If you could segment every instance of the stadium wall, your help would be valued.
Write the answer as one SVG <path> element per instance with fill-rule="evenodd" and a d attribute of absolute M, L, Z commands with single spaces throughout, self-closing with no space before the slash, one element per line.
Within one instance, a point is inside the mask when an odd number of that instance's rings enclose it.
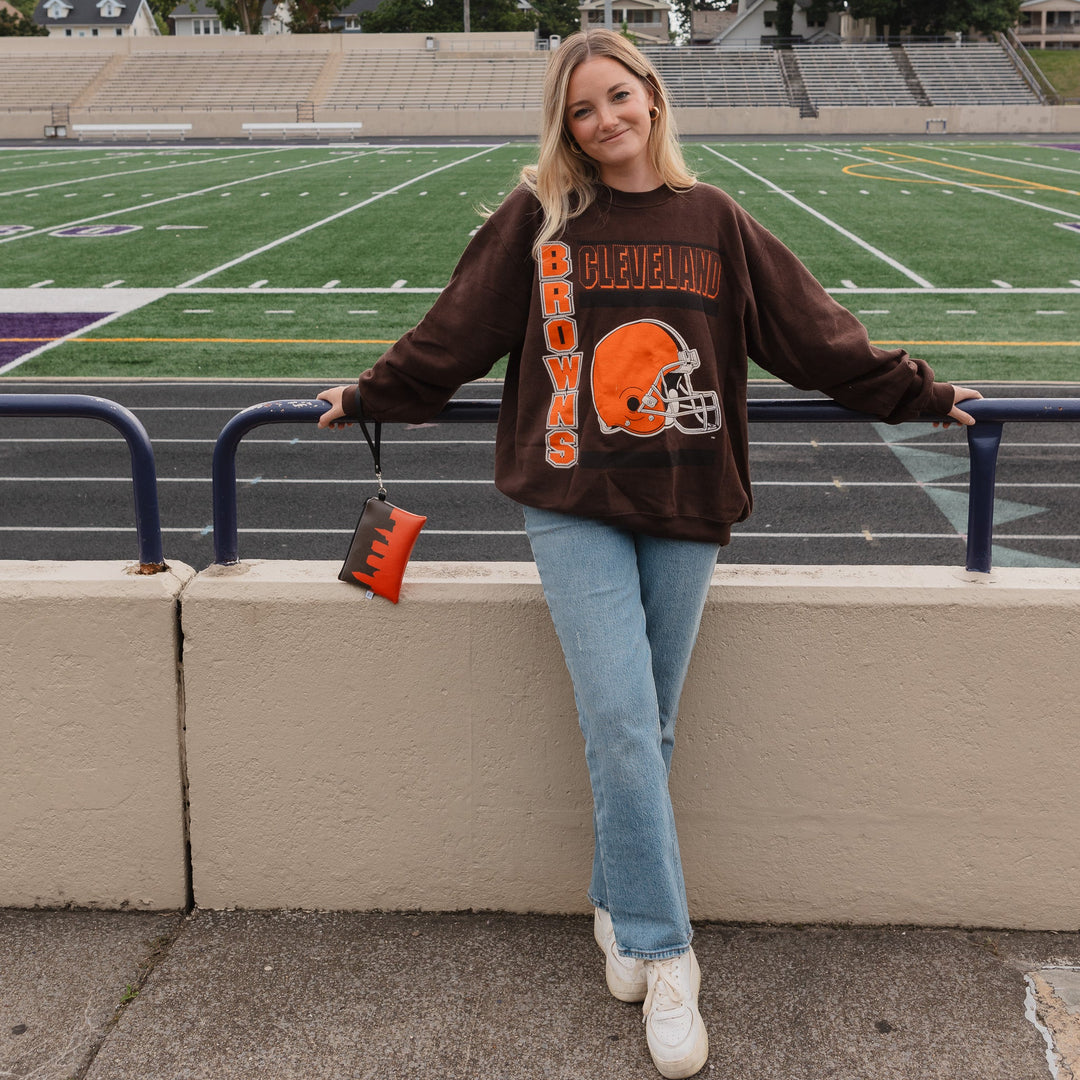
<path fill-rule="evenodd" d="M 1080 105 L 1044 106 L 994 106 L 822 108 L 818 117 L 800 117 L 797 108 L 759 107 L 676 110 L 680 131 L 691 137 L 775 135 L 809 138 L 830 135 L 925 135 L 928 121 L 945 121 L 946 134 L 1069 134 L 1080 132 Z M 0 69 L 6 57 L 34 56 L 42 59 L 90 53 L 123 56 L 139 53 L 202 52 L 224 56 L 241 53 L 321 53 L 330 61 L 338 54 L 360 51 L 426 52 L 427 35 L 328 34 L 290 36 L 132 37 L 67 40 L 28 38 L 0 38 Z M 321 121 L 361 121 L 364 136 L 419 138 L 438 136 L 459 137 L 533 138 L 540 127 L 539 109 L 443 106 L 429 109 L 380 109 L 316 99 L 315 118 Z M 80 123 L 191 123 L 191 138 L 246 139 L 242 124 L 296 119 L 295 109 L 148 109 L 134 101 L 122 110 L 93 108 L 93 87 L 82 102 L 66 102 L 70 107 L 69 126 Z M 510 57 L 533 53 L 533 34 L 477 34 L 437 36 L 433 39 L 440 54 Z M 50 124 L 53 96 L 43 89 L 41 104 L 32 108 L 5 108 L 0 101 L 0 139 L 42 139 L 45 125 Z"/>
<path fill-rule="evenodd" d="M 188 791 L 193 899 L 200 907 L 583 911 L 591 848 L 590 799 L 570 688 L 532 564 L 413 564 L 400 606 L 369 598 L 336 582 L 336 563 L 256 562 L 141 578 L 124 573 L 122 564 L 0 563 L 0 623 L 10 654 L 0 676 L 4 756 L 0 771 L 0 905 L 80 905 L 161 909 L 179 906 L 185 897 L 184 794 Z M 905 923 L 1075 930 L 1080 873 L 1074 854 L 1080 819 L 1075 691 L 1080 664 L 1080 571 L 1001 569 L 986 577 L 945 568 L 719 566 L 684 697 L 672 785 L 694 918 L 775 922 Z"/>

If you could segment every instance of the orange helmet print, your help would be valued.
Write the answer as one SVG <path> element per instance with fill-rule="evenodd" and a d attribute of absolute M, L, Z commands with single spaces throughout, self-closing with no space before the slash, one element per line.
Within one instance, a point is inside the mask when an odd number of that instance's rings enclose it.
<path fill-rule="evenodd" d="M 690 374 L 701 366 L 697 349 L 691 349 L 673 327 L 654 320 L 640 320 L 620 326 L 605 336 L 595 347 L 591 373 L 593 402 L 604 434 L 620 431 L 643 437 L 654 435 L 672 426 L 685 433 L 694 434 L 720 430 L 721 418 L 719 401 L 715 391 L 696 391 L 690 383 Z"/>

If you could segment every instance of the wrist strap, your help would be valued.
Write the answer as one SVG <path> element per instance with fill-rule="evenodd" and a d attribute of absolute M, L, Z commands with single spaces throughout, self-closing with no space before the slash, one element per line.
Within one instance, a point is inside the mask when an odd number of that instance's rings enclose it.
<path fill-rule="evenodd" d="M 382 422 L 374 422 L 374 439 L 369 432 L 363 419 L 358 418 L 361 429 L 367 442 L 373 458 L 375 475 L 378 485 L 378 498 L 385 501 L 387 492 L 383 483 L 381 467 L 381 442 Z"/>

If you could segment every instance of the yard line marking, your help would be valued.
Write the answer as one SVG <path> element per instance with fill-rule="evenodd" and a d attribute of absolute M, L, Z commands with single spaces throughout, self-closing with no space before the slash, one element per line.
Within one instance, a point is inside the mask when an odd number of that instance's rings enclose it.
<path fill-rule="evenodd" d="M 0 525 L 0 532 L 10 533 L 115 534 L 135 534 L 136 530 L 134 524 L 125 526 Z M 732 540 L 749 539 L 777 539 L 820 540 L 867 539 L 866 531 L 825 533 L 765 531 L 761 532 L 744 531 L 736 527 L 732 533 Z M 354 528 L 252 528 L 238 527 L 237 532 L 243 535 L 353 535 Z M 525 529 L 461 530 L 424 527 L 425 536 L 525 536 Z M 1075 542 L 1080 540 L 1080 534 L 1002 534 L 998 536 L 995 532 L 995 540 L 1009 543 L 1058 542 Z M 948 540 L 964 543 L 964 537 L 957 533 L 873 532 L 873 539 L 934 540 Z M 161 526 L 161 534 L 208 536 L 213 529 L 205 526 Z"/>
<path fill-rule="evenodd" d="M 999 279 L 991 279 L 995 285 L 1004 290 L 1012 290 L 1013 286 L 1009 283 Z"/>
<path fill-rule="evenodd" d="M 821 481 L 755 480 L 755 487 L 792 488 L 851 488 L 966 489 L 968 485 L 967 479 L 931 481 L 851 481 L 835 478 Z M 276 478 L 261 476 L 236 478 L 238 484 L 321 486 L 336 485 L 368 485 L 372 482 L 365 478 L 331 477 L 303 478 Z M 132 484 L 131 476 L 16 476 L 0 475 L 0 481 L 11 483 L 105 483 Z M 493 477 L 471 479 L 467 478 L 437 479 L 433 478 L 393 479 L 396 485 L 468 486 L 485 485 L 494 487 Z M 1021 490 L 1052 489 L 1072 490 L 1080 487 L 1080 482 L 1019 482 L 999 482 L 995 487 Z M 156 478 L 159 484 L 211 484 L 211 476 L 179 477 L 160 477 Z"/>
<path fill-rule="evenodd" d="M 951 186 L 961 188 L 976 193 L 989 195 L 1018 203 L 1025 206 L 1062 216 L 1080 219 L 1080 213 L 1073 212 L 1023 199 L 992 188 L 958 181 L 949 181 Z M 837 154 L 865 163 L 888 168 L 916 177 L 930 183 L 946 183 L 938 177 L 889 162 L 883 162 L 875 158 L 868 158 L 852 153 L 836 150 Z M 1050 188 L 1045 185 L 1036 185 L 1048 190 L 1058 191 L 1070 194 L 1080 194 L 1066 189 Z M 865 151 L 877 153 L 889 153 L 892 151 L 878 151 L 871 147 L 865 147 Z M 889 182 L 891 177 L 879 178 Z M 916 158 L 910 158 L 914 161 L 925 160 Z M 929 164 L 941 164 L 933 162 Z"/>
<path fill-rule="evenodd" d="M 377 201 L 385 195 L 395 193 L 438 173 L 458 166 L 492 151 L 504 148 L 508 143 L 503 143 L 491 148 L 486 148 L 468 156 L 438 167 L 399 184 L 380 195 L 375 195 L 358 203 L 337 212 L 319 221 L 315 222 L 184 282 L 178 288 L 187 288 L 228 269 L 316 229 L 324 226 L 357 210 Z M 331 159 L 337 161 L 348 160 L 347 156 Z"/>
<path fill-rule="evenodd" d="M 943 145 L 939 150 L 946 153 L 960 154 L 967 157 L 998 162 L 1014 166 L 1026 166 L 1041 170 L 1060 172 L 1075 176 L 1080 175 L 1080 171 L 1052 165 L 1045 163 L 1026 161 L 1021 163 L 1011 159 L 954 148 Z"/>
<path fill-rule="evenodd" d="M 365 339 L 337 338 L 333 339 L 264 337 L 254 338 L 228 337 L 201 337 L 187 336 L 165 337 L 134 336 L 128 337 L 96 337 L 67 335 L 54 338 L 0 338 L 0 341 L 71 341 L 77 344 L 162 343 L 275 344 L 366 345 L 393 345 L 396 339 Z M 1080 347 L 1080 340 L 1003 341 L 979 340 L 913 340 L 873 339 L 870 344 L 877 346 L 960 346 L 983 347 Z M 85 334 L 104 324 L 104 320 L 74 332 Z M 127 313 L 117 312 L 111 318 Z M 275 314 L 294 312 L 276 311 Z"/>
<path fill-rule="evenodd" d="M 221 158 L 202 159 L 165 165 L 157 165 L 141 169 L 123 171 L 96 176 L 85 176 L 48 184 L 8 191 L 0 191 L 0 197 L 20 194 L 31 191 L 38 192 L 54 188 L 83 183 L 94 182 L 104 179 L 117 178 L 125 178 L 143 173 L 183 168 L 193 166 L 229 162 L 246 157 L 264 156 L 275 151 L 271 150 L 263 150 Z"/>
<path fill-rule="evenodd" d="M 876 294 L 883 295 L 1002 295 L 1006 293 L 1016 295 L 1073 295 L 1080 292 L 1080 282 L 1076 282 L 1074 287 L 1015 287 L 1004 289 L 999 286 L 989 287 L 933 287 L 928 289 L 908 287 L 862 287 L 854 289 L 830 287 L 825 290 L 831 294 L 838 295 Z"/>
<path fill-rule="evenodd" d="M 256 176 L 242 178 L 215 185 L 192 192 L 186 192 L 96 215 L 49 226 L 0 238 L 0 245 L 18 239 L 35 237 L 57 230 L 126 214 L 134 214 L 150 208 L 204 195 L 227 188 L 271 177 L 314 168 L 337 164 L 370 155 L 359 152 L 350 157 L 338 157 L 312 163 L 307 163 Z"/>
<path fill-rule="evenodd" d="M 873 147 L 862 147 L 866 152 L 887 154 L 894 158 L 980 176 L 990 179 L 1006 181 L 1010 185 L 1014 185 L 1022 190 L 1036 188 L 1040 190 L 1080 196 L 1080 191 L 1019 179 L 1015 177 L 1001 175 L 915 156 L 902 154 L 894 150 L 878 150 Z M 865 174 L 848 171 L 859 166 L 848 166 L 843 170 L 846 174 L 864 178 Z M 994 185 L 969 185 L 957 180 L 954 186 L 959 186 L 987 188 Z M 931 177 L 929 182 L 941 184 L 954 183 L 938 177 Z M 911 170 L 899 169 L 912 175 L 921 176 L 926 175 Z M 894 161 L 874 162 L 890 167 L 894 167 Z M 891 177 L 869 177 L 875 179 L 891 180 Z M 1029 190 L 1024 193 L 1034 194 L 1034 190 Z"/>
<path fill-rule="evenodd" d="M 721 159 L 741 170 L 791 201 L 862 248 L 891 266 L 923 288 L 928 289 L 933 288 L 932 283 L 880 250 L 789 193 L 785 191 L 771 181 L 729 157 L 706 145 L 705 149 Z"/>

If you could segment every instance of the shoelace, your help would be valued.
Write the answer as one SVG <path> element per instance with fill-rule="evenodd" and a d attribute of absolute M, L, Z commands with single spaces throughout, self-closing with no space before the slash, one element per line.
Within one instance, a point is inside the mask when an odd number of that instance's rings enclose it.
<path fill-rule="evenodd" d="M 680 983 L 677 964 L 673 963 L 661 963 L 653 966 L 648 993 L 643 1008 L 645 1020 L 651 1014 L 655 1013 L 657 1019 L 664 1019 L 678 1014 L 685 1007 L 685 993 Z"/>

